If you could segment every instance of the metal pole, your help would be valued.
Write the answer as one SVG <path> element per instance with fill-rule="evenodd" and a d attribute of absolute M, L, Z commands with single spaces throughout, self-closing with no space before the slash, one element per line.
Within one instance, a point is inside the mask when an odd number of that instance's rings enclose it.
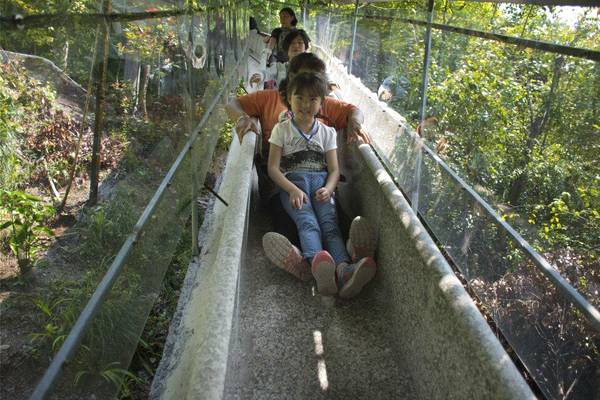
<path fill-rule="evenodd" d="M 306 31 L 307 28 L 306 23 L 306 2 L 304 2 L 302 8 L 303 27 Z"/>
<path fill-rule="evenodd" d="M 430 62 L 431 38 L 431 25 L 433 21 L 433 14 L 434 0 L 428 0 L 428 15 L 427 19 L 428 23 L 425 36 L 425 49 L 421 92 L 422 100 L 419 112 L 421 131 L 422 133 L 422 124 L 426 117 L 427 94 L 428 78 L 428 74 Z M 411 200 L 412 209 L 418 214 L 419 193 L 421 176 L 422 154 L 422 150 L 421 145 L 423 141 L 421 137 L 415 137 L 415 146 L 416 156 L 415 165 L 414 188 Z"/>
<path fill-rule="evenodd" d="M 350 53 L 349 68 L 349 73 L 352 74 L 353 58 L 354 51 L 355 45 L 355 41 L 357 26 L 357 18 L 358 12 L 359 0 L 356 0 L 355 7 L 354 19 L 352 35 L 351 49 Z"/>
<path fill-rule="evenodd" d="M 192 256 L 194 257 L 198 256 L 199 252 L 198 241 L 198 229 L 199 231 L 198 222 L 198 206 L 197 202 L 198 196 L 198 176 L 197 169 L 198 167 L 196 157 L 195 157 L 193 148 L 190 148 L 190 152 L 188 153 L 191 158 L 192 178 L 192 196 L 191 201 L 192 213 Z"/>
<path fill-rule="evenodd" d="M 321 38 L 322 42 L 318 44 L 324 48 L 329 49 L 330 37 L 330 33 L 331 13 L 331 3 L 330 1 L 329 6 L 327 21 L 325 31 L 325 35 Z"/>
<path fill-rule="evenodd" d="M 190 166 L 192 170 L 191 207 L 191 211 L 192 225 L 191 223 L 192 256 L 195 257 L 199 255 L 198 240 L 198 218 L 198 206 L 197 202 L 198 196 L 198 163 L 194 153 L 194 146 L 196 143 L 195 141 L 191 143 L 188 154 L 190 158 Z M 194 90 L 192 74 L 192 64 L 190 59 L 186 58 L 187 76 L 190 100 L 189 99 L 190 106 L 188 113 L 188 119 L 190 122 L 189 130 L 192 134 L 193 114 L 196 107 L 194 100 Z M 193 33 L 194 25 L 194 16 L 190 11 L 190 23 L 188 39 L 190 48 L 194 49 Z"/>
<path fill-rule="evenodd" d="M 494 33 L 435 23 L 431 23 L 432 29 L 441 30 L 500 42 L 518 46 L 522 49 L 529 48 L 557 54 L 561 54 L 574 57 L 588 59 L 592 61 L 600 61 L 600 51 L 590 49 L 573 47 L 569 46 L 510 36 Z M 363 15 L 362 18 L 374 20 L 391 20 L 413 25 L 428 26 L 428 22 L 409 18 L 403 18 L 383 16 L 379 16 Z"/>

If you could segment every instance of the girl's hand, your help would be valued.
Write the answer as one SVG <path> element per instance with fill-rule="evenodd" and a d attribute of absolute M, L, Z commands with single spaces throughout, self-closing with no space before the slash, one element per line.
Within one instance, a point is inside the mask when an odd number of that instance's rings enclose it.
<path fill-rule="evenodd" d="M 325 188 L 327 187 L 322 187 L 316 191 L 316 199 L 321 202 L 325 202 L 330 200 L 332 194 L 329 189 Z"/>
<path fill-rule="evenodd" d="M 303 191 L 296 187 L 295 189 L 290 192 L 289 193 L 289 198 L 290 204 L 293 209 L 301 209 L 304 203 L 308 203 L 308 199 L 306 195 Z"/>

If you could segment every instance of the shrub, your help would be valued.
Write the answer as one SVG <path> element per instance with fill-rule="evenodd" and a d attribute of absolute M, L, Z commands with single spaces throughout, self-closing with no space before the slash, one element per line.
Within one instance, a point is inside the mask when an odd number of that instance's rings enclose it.
<path fill-rule="evenodd" d="M 8 229 L 9 233 L 7 239 L 9 248 L 17 258 L 19 267 L 22 274 L 28 272 L 38 252 L 44 248 L 40 239 L 45 236 L 52 236 L 53 232 L 44 224 L 46 220 L 54 214 L 54 208 L 46 204 L 43 204 L 40 198 L 20 191 L 8 191 L 0 188 L 0 229 Z"/>

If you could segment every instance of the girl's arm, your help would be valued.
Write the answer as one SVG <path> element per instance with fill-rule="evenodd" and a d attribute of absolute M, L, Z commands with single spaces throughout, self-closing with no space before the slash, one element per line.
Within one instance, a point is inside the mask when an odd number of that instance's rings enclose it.
<path fill-rule="evenodd" d="M 324 187 L 317 190 L 316 193 L 316 197 L 318 201 L 328 201 L 331 197 L 338 183 L 340 175 L 338 163 L 337 150 L 333 149 L 326 152 L 326 158 L 328 171 L 328 175 L 326 183 Z"/>
<path fill-rule="evenodd" d="M 301 209 L 303 204 L 308 202 L 306 194 L 284 176 L 280 169 L 280 163 L 282 151 L 281 147 L 271 143 L 269 149 L 268 166 L 268 173 L 271 179 L 282 189 L 286 191 L 289 195 L 290 204 L 292 208 Z"/>

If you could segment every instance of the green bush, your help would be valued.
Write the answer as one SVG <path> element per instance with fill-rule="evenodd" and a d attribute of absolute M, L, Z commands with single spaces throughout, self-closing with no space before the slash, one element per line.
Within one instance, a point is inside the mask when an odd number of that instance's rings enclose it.
<path fill-rule="evenodd" d="M 43 203 L 41 199 L 35 196 L 19 191 L 8 191 L 0 188 L 0 230 L 5 229 L 9 231 L 7 239 L 8 245 L 12 252 L 17 258 L 21 274 L 28 271 L 38 252 L 44 248 L 40 240 L 43 237 L 52 236 L 53 232 L 45 225 L 45 221 L 53 215 L 55 211 L 53 207 Z"/>

